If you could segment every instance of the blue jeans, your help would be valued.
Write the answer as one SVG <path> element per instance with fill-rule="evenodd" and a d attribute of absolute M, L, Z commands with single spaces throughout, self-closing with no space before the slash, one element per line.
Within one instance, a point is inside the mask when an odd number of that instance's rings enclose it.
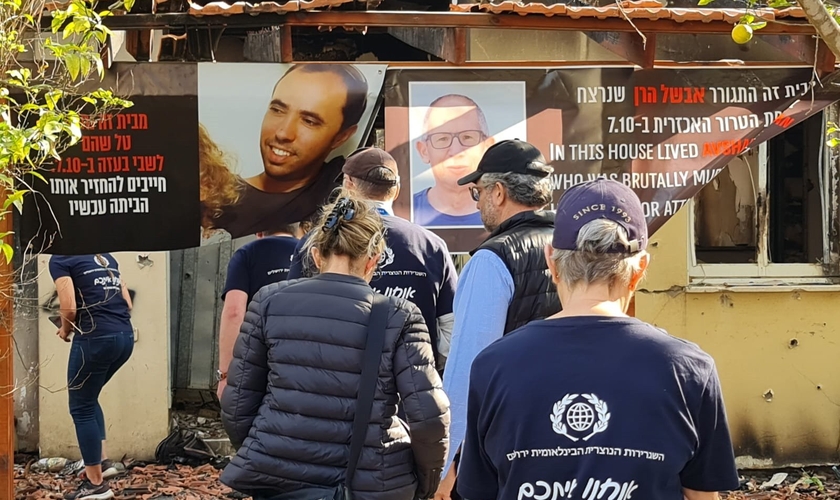
<path fill-rule="evenodd" d="M 89 335 L 74 335 L 71 347 L 68 368 L 68 379 L 69 410 L 74 422 L 78 443 L 85 466 L 99 465 L 102 460 L 102 442 L 106 437 L 104 415 L 98 401 L 101 390 L 117 371 L 131 356 L 134 345 L 133 332 L 119 332 L 117 333 L 96 333 Z"/>

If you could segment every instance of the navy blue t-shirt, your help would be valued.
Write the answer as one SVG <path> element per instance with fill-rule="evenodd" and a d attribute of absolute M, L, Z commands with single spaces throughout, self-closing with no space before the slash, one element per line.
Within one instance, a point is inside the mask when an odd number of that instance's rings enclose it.
<path fill-rule="evenodd" d="M 71 278 L 75 291 L 76 305 L 75 334 L 89 335 L 106 333 L 133 332 L 128 305 L 121 292 L 121 277 L 117 260 L 109 253 L 99 254 L 100 262 L 95 255 L 82 255 L 70 256 L 52 255 L 49 262 L 49 270 L 53 280 L 63 277 Z"/>
<path fill-rule="evenodd" d="M 700 491 L 728 491 L 740 487 L 715 362 L 694 344 L 681 340 L 637 319 L 588 316 L 535 321 L 494 342 L 476 358 L 471 370 L 466 434 L 458 477 L 458 494 L 471 500 L 571 498 L 589 500 L 683 500 L 682 487 Z"/>
<path fill-rule="evenodd" d="M 222 297 L 223 301 L 229 290 L 239 290 L 247 293 L 249 303 L 254 295 L 263 287 L 269 284 L 286 280 L 288 275 L 292 257 L 299 240 L 291 236 L 269 236 L 252 241 L 242 246 L 234 253 L 229 262 L 224 290 Z"/>
<path fill-rule="evenodd" d="M 453 312 L 454 293 L 457 286 L 457 273 L 445 242 L 435 234 L 417 225 L 398 217 L 383 214 L 383 221 L 386 229 L 385 238 L 386 246 L 370 284 L 376 292 L 388 296 L 401 297 L 415 304 L 421 312 L 429 330 L 434 353 L 438 354 L 437 318 Z M 289 275 L 289 279 L 312 276 L 318 270 L 306 268 L 306 263 L 302 261 L 303 248 L 309 235 L 301 240 L 296 250 Z"/>

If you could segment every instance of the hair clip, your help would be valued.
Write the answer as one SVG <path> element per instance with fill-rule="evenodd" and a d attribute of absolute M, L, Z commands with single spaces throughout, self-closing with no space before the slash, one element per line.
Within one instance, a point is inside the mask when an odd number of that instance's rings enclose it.
<path fill-rule="evenodd" d="M 334 229 L 338 227 L 339 220 L 342 218 L 347 221 L 352 220 L 355 215 L 355 209 L 349 198 L 344 197 L 338 200 L 327 218 L 322 230 L 326 232 Z"/>

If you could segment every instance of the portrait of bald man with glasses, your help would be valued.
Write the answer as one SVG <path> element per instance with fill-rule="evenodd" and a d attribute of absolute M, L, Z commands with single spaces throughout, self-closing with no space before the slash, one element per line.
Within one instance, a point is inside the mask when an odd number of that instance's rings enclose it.
<path fill-rule="evenodd" d="M 434 182 L 432 186 L 415 192 L 413 196 L 413 222 L 423 226 L 436 227 L 463 226 L 483 226 L 476 203 L 471 197 L 468 186 L 458 186 L 457 180 L 475 171 L 484 152 L 496 142 L 490 133 L 485 114 L 473 99 L 459 94 L 447 94 L 436 99 L 430 104 L 424 118 L 422 133 L 416 141 L 415 146 L 422 161 L 430 167 Z"/>

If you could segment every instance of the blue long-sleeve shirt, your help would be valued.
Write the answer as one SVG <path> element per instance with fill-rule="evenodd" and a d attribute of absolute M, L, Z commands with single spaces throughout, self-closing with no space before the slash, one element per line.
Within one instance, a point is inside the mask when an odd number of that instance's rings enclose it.
<path fill-rule="evenodd" d="M 489 250 L 479 250 L 468 261 L 459 278 L 453 305 L 455 319 L 449 358 L 446 363 L 443 380 L 444 389 L 450 401 L 450 449 L 444 468 L 444 477 L 448 471 L 454 457 L 465 437 L 470 369 L 474 359 L 486 347 L 503 336 L 508 308 L 514 293 L 514 285 L 512 276 L 500 257 Z"/>

